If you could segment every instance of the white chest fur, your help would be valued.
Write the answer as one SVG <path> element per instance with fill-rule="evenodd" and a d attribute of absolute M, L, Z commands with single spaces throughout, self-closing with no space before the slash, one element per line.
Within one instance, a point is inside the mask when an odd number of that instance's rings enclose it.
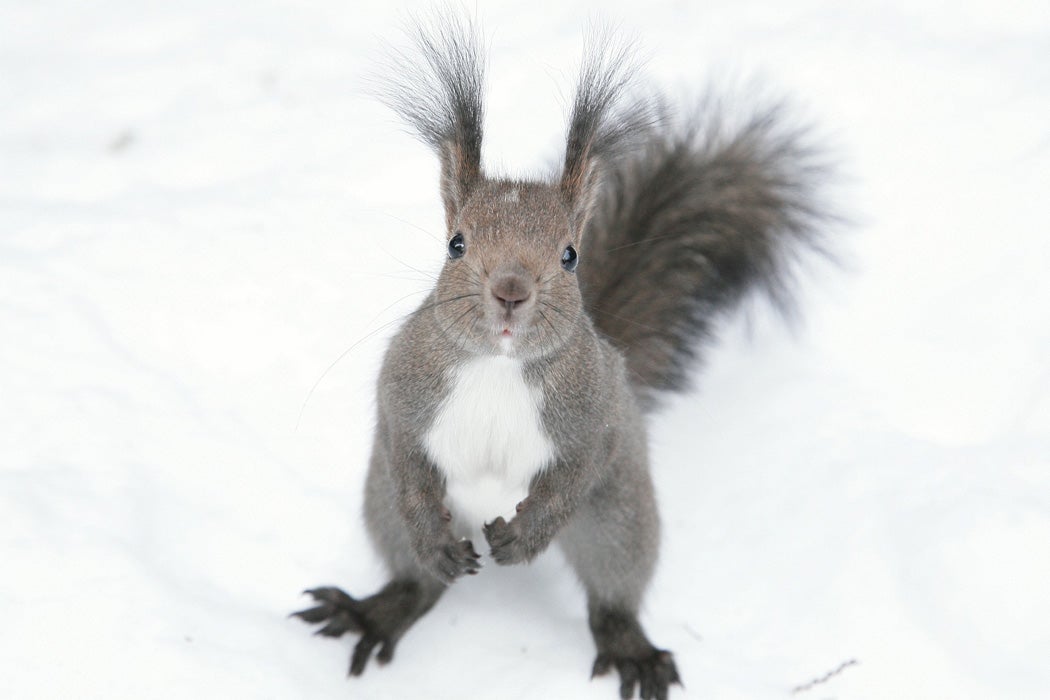
<path fill-rule="evenodd" d="M 525 382 L 520 361 L 504 356 L 492 356 L 471 361 L 457 370 L 451 379 L 452 390 L 437 414 L 426 436 L 425 445 L 429 456 L 446 476 L 448 505 L 458 526 L 475 529 L 501 515 L 509 520 L 515 514 L 515 505 L 526 496 L 531 478 L 552 462 L 555 448 L 544 431 L 541 420 L 542 394 Z"/>

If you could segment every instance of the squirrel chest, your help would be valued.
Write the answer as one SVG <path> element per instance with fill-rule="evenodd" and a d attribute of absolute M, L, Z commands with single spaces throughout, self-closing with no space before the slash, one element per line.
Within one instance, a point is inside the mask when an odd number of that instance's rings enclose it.
<path fill-rule="evenodd" d="M 436 414 L 425 436 L 425 447 L 428 455 L 446 477 L 446 502 L 458 526 L 477 528 L 501 515 L 509 520 L 514 514 L 516 504 L 526 497 L 532 477 L 551 463 L 555 454 L 554 446 L 544 430 L 541 418 L 543 399 L 541 391 L 525 382 L 520 361 L 506 356 L 491 356 L 472 360 L 452 372 L 450 380 L 451 390 Z"/>

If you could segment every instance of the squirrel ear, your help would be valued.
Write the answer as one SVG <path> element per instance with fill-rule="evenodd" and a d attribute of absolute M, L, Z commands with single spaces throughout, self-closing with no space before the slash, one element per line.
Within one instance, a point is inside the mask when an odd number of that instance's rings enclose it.
<path fill-rule="evenodd" d="M 572 214 L 572 223 L 578 235 L 587 224 L 598 199 L 604 177 L 615 164 L 649 128 L 653 121 L 652 106 L 648 100 L 625 101 L 625 95 L 630 91 L 637 67 L 632 58 L 633 51 L 630 44 L 617 40 L 610 31 L 599 27 L 588 37 L 583 63 L 579 74 L 567 132 L 564 168 L 559 186 Z"/>
<path fill-rule="evenodd" d="M 575 145 L 570 141 L 567 150 L 565 167 L 559 186 L 570 213 L 570 224 L 578 240 L 591 217 L 600 188 L 602 167 L 599 159 L 589 156 L 590 147 Z M 577 147 L 582 153 L 571 153 Z"/>
<path fill-rule="evenodd" d="M 451 233 L 460 210 L 481 177 L 480 156 L 480 143 L 473 148 L 466 147 L 455 140 L 447 140 L 440 146 L 441 176 L 441 192 L 445 210 L 447 230 Z"/>
<path fill-rule="evenodd" d="M 441 188 L 450 232 L 460 210 L 481 176 L 481 150 L 484 109 L 482 97 L 485 65 L 483 43 L 475 23 L 468 17 L 437 9 L 431 15 L 419 17 L 407 30 L 415 50 L 402 51 L 391 48 L 383 76 L 376 80 L 376 92 L 380 99 L 396 112 L 439 157 L 441 164 Z"/>

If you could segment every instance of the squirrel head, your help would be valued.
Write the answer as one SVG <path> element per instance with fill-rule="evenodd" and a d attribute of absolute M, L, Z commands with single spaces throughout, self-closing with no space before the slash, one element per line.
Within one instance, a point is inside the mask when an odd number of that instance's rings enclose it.
<path fill-rule="evenodd" d="M 526 359 L 539 357 L 564 346 L 581 320 L 582 304 L 575 271 L 580 260 L 578 252 L 582 230 L 560 187 L 545 183 L 501 180 L 481 180 L 449 218 L 448 257 L 436 285 L 433 313 L 446 336 L 471 353 L 505 354 Z"/>
<path fill-rule="evenodd" d="M 444 205 L 449 255 L 430 308 L 449 338 L 469 352 L 507 353 L 524 358 L 544 356 L 567 342 L 582 320 L 580 288 L 573 273 L 586 243 L 583 238 L 602 188 L 602 176 L 654 122 L 650 101 L 623 102 L 635 72 L 629 46 L 614 40 L 607 32 L 596 32 L 586 50 L 569 119 L 563 168 L 556 180 L 516 181 L 485 177 L 482 168 L 484 58 L 480 36 L 471 21 L 449 13 L 417 25 L 410 33 L 416 52 L 393 52 L 389 80 L 380 82 L 378 94 L 437 154 L 441 163 L 441 192 Z"/>

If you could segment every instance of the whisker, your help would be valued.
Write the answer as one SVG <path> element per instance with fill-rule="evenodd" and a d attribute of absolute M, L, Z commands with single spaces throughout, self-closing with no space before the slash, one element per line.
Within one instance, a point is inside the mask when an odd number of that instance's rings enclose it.
<path fill-rule="evenodd" d="M 539 303 L 540 303 L 554 311 L 562 316 L 571 322 L 575 321 L 577 317 L 570 316 L 560 308 L 543 299 L 538 299 Z"/>
<path fill-rule="evenodd" d="M 442 331 L 447 334 L 459 321 L 461 319 L 469 313 L 475 310 L 479 306 L 476 304 L 472 304 L 472 305 L 450 322 Z M 458 337 L 457 340 L 458 343 Z"/>
<path fill-rule="evenodd" d="M 430 304 L 425 304 L 410 312 L 403 314 L 371 331 L 353 343 L 340 354 L 321 374 L 309 390 L 299 410 L 294 431 L 298 431 L 306 408 L 317 388 L 335 366 L 351 353 L 358 346 L 378 333 L 412 316 L 439 306 L 467 298 L 481 296 L 476 293 L 469 293 L 455 296 L 440 300 Z M 428 290 L 420 290 L 403 296 L 387 306 L 374 316 L 369 324 L 373 323 L 388 310 L 409 297 L 426 292 Z"/>
<path fill-rule="evenodd" d="M 481 285 L 481 279 L 479 273 L 468 265 L 458 268 L 453 268 L 448 274 L 450 279 L 463 282 L 470 284 Z"/>
<path fill-rule="evenodd" d="M 379 213 L 422 232 L 438 242 L 443 242 L 443 239 L 430 231 L 416 224 L 384 211 L 380 211 Z"/>
<path fill-rule="evenodd" d="M 457 345 L 461 343 L 463 338 L 467 335 L 473 333 L 474 329 L 479 321 L 483 318 L 481 315 L 476 315 L 474 319 L 471 323 L 469 327 L 465 328 L 463 332 L 461 332 L 456 341 Z M 472 310 L 476 310 L 479 306 L 475 304 Z"/>
<path fill-rule="evenodd" d="M 615 252 L 629 248 L 675 237 L 674 233 L 664 235 L 650 236 L 642 240 L 636 241 L 626 244 L 606 249 L 607 253 Z"/>
<path fill-rule="evenodd" d="M 481 295 L 477 293 L 469 293 L 451 297 L 437 301 L 431 304 L 427 304 L 420 307 L 406 315 L 405 317 L 412 315 L 435 308 L 442 305 L 463 299 L 473 297 L 478 297 Z"/>
<path fill-rule="evenodd" d="M 392 253 L 381 246 L 380 245 L 380 250 L 389 257 L 405 267 L 418 273 L 423 275 L 432 280 L 437 280 L 438 276 L 431 272 L 417 268 L 400 259 Z"/>
<path fill-rule="evenodd" d="M 618 319 L 647 330 L 651 331 L 656 334 L 661 335 L 665 334 L 667 332 L 631 319 L 597 307 L 593 307 L 592 311 Z"/>
<path fill-rule="evenodd" d="M 305 409 L 313 395 L 316 389 L 334 367 L 347 356 L 358 346 L 378 333 L 403 320 L 406 316 L 402 316 L 385 323 L 353 343 L 336 358 L 323 372 L 310 388 L 298 414 L 294 432 L 298 431 Z"/>
<path fill-rule="evenodd" d="M 551 329 L 552 333 L 556 336 L 563 345 L 566 342 L 563 334 L 559 332 L 555 326 L 542 310 L 537 308 L 537 311 L 540 316 L 547 324 Z"/>
<path fill-rule="evenodd" d="M 538 283 L 539 286 L 545 286 L 559 276 L 561 273 L 560 271 L 556 271 L 548 277 L 544 279 L 541 279 Z"/>

